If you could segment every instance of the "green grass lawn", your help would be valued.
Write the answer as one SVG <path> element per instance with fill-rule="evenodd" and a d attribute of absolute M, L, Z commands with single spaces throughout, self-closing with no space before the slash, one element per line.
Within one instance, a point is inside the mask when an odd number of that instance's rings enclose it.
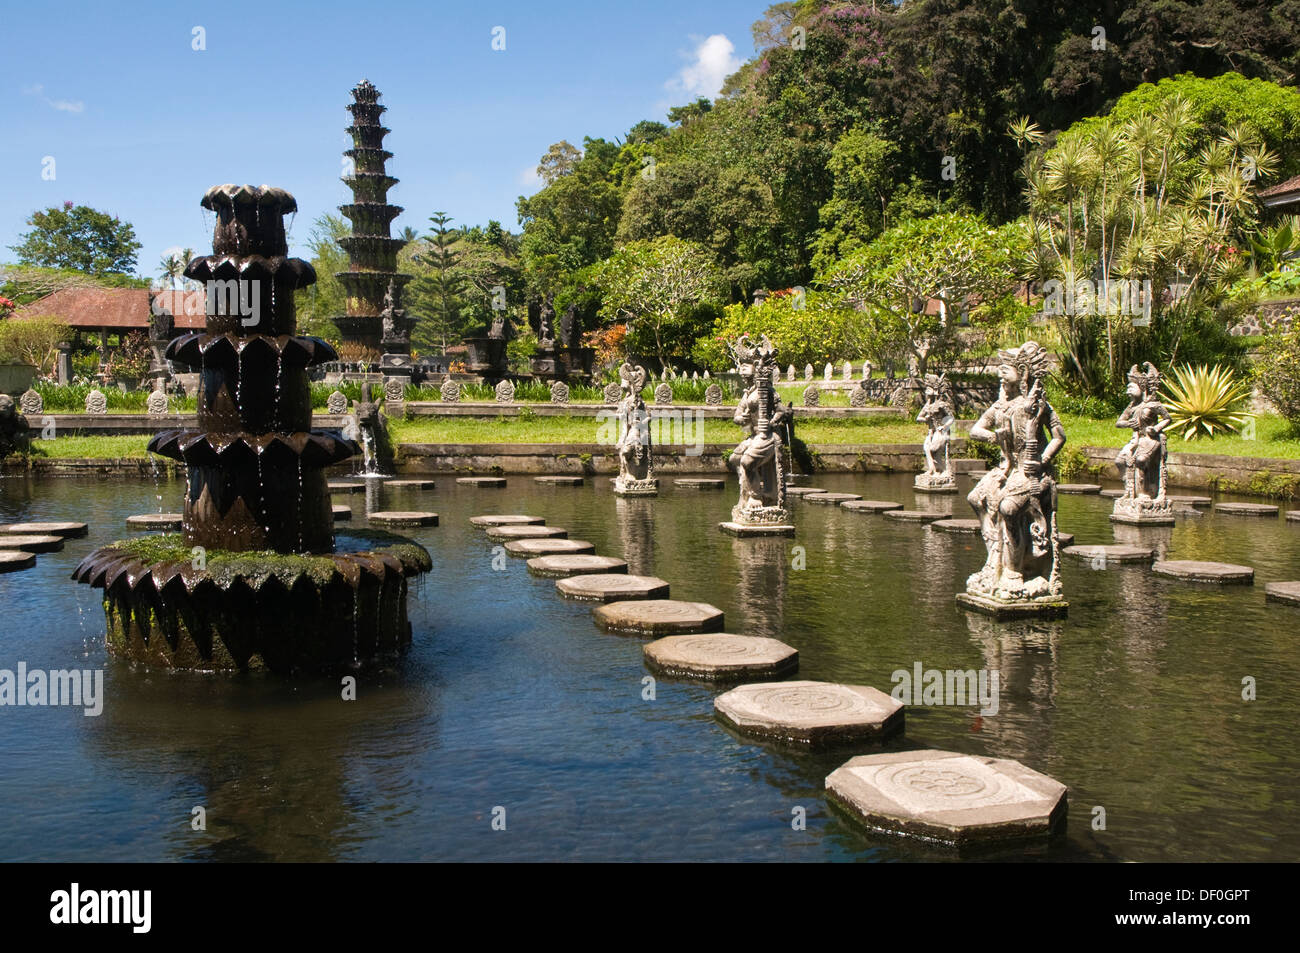
<path fill-rule="evenodd" d="M 1240 435 L 1219 436 L 1212 440 L 1204 439 L 1189 442 L 1175 437 L 1169 438 L 1168 446 L 1171 453 L 1219 454 L 1244 457 L 1300 459 L 1300 438 L 1285 419 L 1272 415 L 1260 415 L 1255 419 L 1253 438 Z M 1132 438 L 1132 430 L 1117 428 L 1112 420 L 1101 420 L 1063 415 L 1062 420 L 1066 433 L 1068 446 L 1122 447 Z"/>
<path fill-rule="evenodd" d="M 92 459 L 119 459 L 124 458 L 143 459 L 148 456 L 146 449 L 149 437 L 145 435 L 134 435 L 114 436 L 97 435 L 59 437 L 53 440 L 33 440 L 33 456 L 63 459 L 85 458 Z"/>

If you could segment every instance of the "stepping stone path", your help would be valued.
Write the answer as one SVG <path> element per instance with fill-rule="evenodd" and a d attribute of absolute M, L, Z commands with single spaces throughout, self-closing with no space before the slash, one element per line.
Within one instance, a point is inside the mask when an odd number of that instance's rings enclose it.
<path fill-rule="evenodd" d="M 33 567 L 36 562 L 36 555 L 19 550 L 5 550 L 0 552 L 0 573 L 21 570 Z"/>
<path fill-rule="evenodd" d="M 1276 517 L 1280 511 L 1280 507 L 1275 505 L 1248 503 L 1219 503 L 1215 508 L 1215 512 L 1235 515 L 1261 517 Z"/>
<path fill-rule="evenodd" d="M 1300 510 L 1294 510 L 1292 511 L 1288 511 L 1285 515 L 1287 521 L 1294 522 L 1300 522 Z"/>
<path fill-rule="evenodd" d="M 1119 564 L 1150 563 L 1155 557 L 1154 549 L 1118 544 L 1106 545 L 1071 545 L 1062 547 L 1062 554 L 1076 558 L 1091 561 L 1102 568 L 1111 563 Z"/>
<path fill-rule="evenodd" d="M 996 759 L 937 750 L 924 750 L 861 756 L 851 759 L 825 779 L 829 801 L 872 829 L 890 833 L 923 837 L 956 847 L 1050 836 L 1064 822 L 1067 796 L 1066 786 L 1009 758 Z"/>
<path fill-rule="evenodd" d="M 367 520 L 389 526 L 407 527 L 432 526 L 438 526 L 438 515 L 432 512 L 416 511 L 380 511 L 367 514 Z"/>
<path fill-rule="evenodd" d="M 715 698 L 714 708 L 719 719 L 741 734 L 764 739 L 813 745 L 825 745 L 854 742 L 878 741 L 903 729 L 903 704 L 885 693 L 868 686 L 812 681 L 790 681 L 773 684 L 743 685 Z"/>
<path fill-rule="evenodd" d="M 683 488 L 707 490 L 721 490 L 725 488 L 726 483 L 725 479 L 702 478 L 684 478 L 674 480 L 674 485 Z"/>
<path fill-rule="evenodd" d="M 538 556 L 591 554 L 595 554 L 595 545 L 589 542 L 569 539 L 517 539 L 506 542 L 504 547 L 507 553 L 514 557 L 529 558 Z"/>
<path fill-rule="evenodd" d="M 929 525 L 934 529 L 949 533 L 970 534 L 979 534 L 981 527 L 980 521 L 976 519 L 965 519 L 951 518 L 934 521 Z"/>
<path fill-rule="evenodd" d="M 328 488 L 330 493 L 357 493 L 364 492 L 366 484 L 357 482 L 329 481 Z"/>
<path fill-rule="evenodd" d="M 507 514 L 503 515 L 483 515 L 471 517 L 470 524 L 481 527 L 517 525 L 545 525 L 545 518 L 517 514 Z"/>
<path fill-rule="evenodd" d="M 1202 496 L 1168 496 L 1170 502 L 1176 505 L 1182 505 L 1203 508 L 1207 508 L 1211 506 L 1213 502 L 1212 497 Z"/>
<path fill-rule="evenodd" d="M 861 496 L 857 494 L 848 493 L 826 492 L 828 493 L 808 494 L 803 497 L 805 502 L 820 504 L 838 505 L 842 503 L 861 500 Z"/>
<path fill-rule="evenodd" d="M 63 521 L 65 522 L 25 522 L 0 525 L 0 533 L 43 535 L 55 535 L 67 538 L 76 538 L 85 537 L 88 533 L 88 525 L 83 522 Z"/>
<path fill-rule="evenodd" d="M 721 631 L 724 627 L 724 613 L 710 604 L 664 599 L 642 601 L 638 600 L 616 602 L 593 609 L 593 616 L 598 627 L 607 632 L 651 636 Z"/>
<path fill-rule="evenodd" d="M 580 476 L 556 475 L 536 476 L 533 481 L 539 484 L 566 486 L 580 486 L 584 485 L 584 477 Z"/>
<path fill-rule="evenodd" d="M 1058 545 L 1063 551 L 1066 547 L 1072 546 L 1075 541 L 1075 534 L 1058 531 L 1057 535 Z"/>
<path fill-rule="evenodd" d="M 1266 600 L 1296 605 L 1300 605 L 1300 581 L 1268 583 L 1265 588 Z"/>
<path fill-rule="evenodd" d="M 1253 584 L 1254 570 L 1250 567 L 1216 562 L 1188 560 L 1155 561 L 1152 569 L 1155 573 L 1179 579 L 1200 582 L 1223 584 Z"/>
<path fill-rule="evenodd" d="M 843 509 L 868 513 L 880 513 L 904 509 L 904 504 L 891 501 L 865 500 L 858 499 L 847 501 L 841 504 Z"/>
<path fill-rule="evenodd" d="M 627 561 L 614 557 L 595 555 L 551 555 L 536 557 L 528 560 L 527 567 L 529 572 L 538 576 L 556 578 L 563 578 L 586 574 L 600 574 L 627 573 Z"/>
<path fill-rule="evenodd" d="M 559 593 L 567 598 L 582 601 L 609 603 L 624 600 L 667 600 L 669 595 L 669 583 L 657 577 L 624 574 L 598 574 L 574 576 L 557 580 L 556 587 Z"/>
<path fill-rule="evenodd" d="M 799 486 L 795 487 L 787 487 L 786 492 L 787 496 L 801 496 L 815 494 L 822 494 L 827 492 L 824 488 L 814 487 Z"/>
<path fill-rule="evenodd" d="M 486 533 L 489 538 L 499 540 L 539 539 L 560 539 L 567 538 L 567 530 L 562 528 L 532 525 L 507 525 L 487 527 Z"/>
<path fill-rule="evenodd" d="M 661 675 L 715 681 L 780 677 L 797 670 L 798 654 L 796 649 L 776 639 L 719 633 L 711 634 L 671 636 L 645 644 L 643 654 L 647 667 Z"/>
<path fill-rule="evenodd" d="M 417 479 L 402 479 L 400 480 L 391 480 L 384 483 L 385 488 L 402 489 L 409 489 L 430 490 L 435 488 L 436 484 L 434 480 Z"/>
<path fill-rule="evenodd" d="M 1068 483 L 1064 484 L 1059 484 L 1057 489 L 1060 493 L 1085 495 L 1096 494 L 1100 494 L 1102 487 L 1097 484 L 1075 484 Z"/>
<path fill-rule="evenodd" d="M 899 509 L 885 512 L 884 516 L 889 519 L 910 522 L 932 523 L 940 520 L 953 518 L 951 513 Z"/>
<path fill-rule="evenodd" d="M 334 521 L 349 521 L 352 517 L 352 512 L 351 508 L 345 505 L 336 504 L 332 506 L 333 517 Z"/>
<path fill-rule="evenodd" d="M 138 529 L 151 529 L 162 530 L 181 529 L 183 520 L 183 515 L 179 513 L 152 513 L 129 516 L 126 520 L 127 527 Z"/>
<path fill-rule="evenodd" d="M 467 477 L 465 478 L 457 478 L 456 483 L 460 485 L 487 488 L 502 488 L 507 486 L 507 480 L 503 477 Z"/>
<path fill-rule="evenodd" d="M 65 541 L 63 537 L 55 535 L 16 535 L 0 535 L 0 551 L 16 551 L 28 553 L 44 553 L 62 550 Z"/>
<path fill-rule="evenodd" d="M 1099 495 L 1105 498 L 1115 499 L 1123 496 L 1124 492 L 1123 490 L 1115 489 L 1102 489 Z"/>

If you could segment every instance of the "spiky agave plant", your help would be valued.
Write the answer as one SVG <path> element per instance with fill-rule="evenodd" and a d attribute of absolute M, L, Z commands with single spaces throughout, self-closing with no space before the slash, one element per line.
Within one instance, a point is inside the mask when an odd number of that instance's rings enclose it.
<path fill-rule="evenodd" d="M 1165 381 L 1166 396 L 1165 402 L 1172 419 L 1170 431 L 1188 441 L 1196 440 L 1203 436 L 1212 439 L 1219 433 L 1238 433 L 1254 415 L 1240 408 L 1251 392 L 1249 384 L 1237 378 L 1231 369 L 1216 365 L 1212 367 L 1185 365 L 1172 369 L 1172 378 Z"/>

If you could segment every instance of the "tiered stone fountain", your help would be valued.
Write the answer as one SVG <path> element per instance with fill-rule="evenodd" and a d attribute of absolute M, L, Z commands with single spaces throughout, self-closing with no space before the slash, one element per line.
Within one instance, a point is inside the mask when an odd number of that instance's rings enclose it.
<path fill-rule="evenodd" d="M 278 188 L 225 185 L 209 189 L 201 204 L 217 215 L 212 255 L 192 260 L 185 277 L 206 283 L 209 312 L 204 332 L 179 336 L 167 347 L 167 358 L 199 368 L 198 429 L 162 431 L 149 442 L 149 450 L 185 462 L 188 471 L 182 534 L 140 537 L 103 547 L 88 556 L 73 573 L 76 580 L 104 588 L 109 650 L 136 661 L 173 668 L 294 671 L 351 665 L 402 648 L 412 637 L 406 614 L 407 577 L 432 568 L 428 552 L 408 540 L 384 533 L 351 534 L 336 547 L 331 503 L 324 468 L 353 456 L 359 447 L 335 432 L 312 431 L 308 366 L 338 359 L 335 350 L 319 338 L 297 337 L 293 292 L 316 281 L 309 263 L 288 257 L 283 215 L 297 210 L 293 196 Z"/>

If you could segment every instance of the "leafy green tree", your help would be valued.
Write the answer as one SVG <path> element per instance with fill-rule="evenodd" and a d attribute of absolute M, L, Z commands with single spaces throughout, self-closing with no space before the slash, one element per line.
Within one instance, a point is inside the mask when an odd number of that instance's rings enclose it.
<path fill-rule="evenodd" d="M 346 290 L 336 275 L 349 269 L 349 258 L 339 243 L 339 239 L 351 235 L 351 225 L 338 215 L 323 214 L 314 221 L 306 244 L 311 256 L 310 261 L 318 279 L 313 285 L 294 293 L 299 332 L 338 341 L 340 336 L 332 320 L 347 313 Z"/>
<path fill-rule="evenodd" d="M 412 334 L 412 342 L 420 347 L 445 349 L 452 340 L 459 338 L 463 330 L 462 299 L 464 280 L 457 268 L 459 256 L 454 246 L 460 235 L 459 230 L 448 227 L 453 219 L 444 212 L 435 212 L 429 219 L 432 228 L 425 240 L 425 250 L 415 259 L 427 269 L 411 282 L 413 308 L 417 318 Z"/>
<path fill-rule="evenodd" d="M 908 373 L 924 376 L 932 358 L 949 359 L 958 347 L 957 331 L 963 317 L 975 318 L 1015 292 L 1017 263 L 1022 255 L 1023 229 L 1015 224 L 993 229 L 977 216 L 955 213 L 908 221 L 885 232 L 876 241 L 855 251 L 818 278 L 818 283 L 836 297 L 841 305 L 862 313 L 865 335 L 876 351 L 905 347 L 911 359 Z M 936 301 L 941 308 L 926 307 Z"/>
<path fill-rule="evenodd" d="M 687 357 L 695 340 L 710 325 L 725 293 L 725 284 L 713 256 L 702 245 L 665 235 L 652 241 L 636 242 L 624 246 L 588 273 L 602 295 L 602 318 L 627 321 L 629 352 L 653 354 L 664 367 L 675 357 Z"/>
<path fill-rule="evenodd" d="M 20 244 L 10 247 L 16 252 L 20 263 L 52 268 L 67 268 L 93 275 L 111 273 L 126 274 L 133 271 L 141 244 L 136 240 L 133 226 L 113 216 L 86 206 L 65 202 L 62 207 L 54 206 L 33 213 L 26 222 L 32 229 L 23 235 Z"/>
<path fill-rule="evenodd" d="M 760 304 L 750 305 L 735 303 L 726 306 L 708 335 L 698 338 L 691 355 L 696 362 L 716 372 L 732 370 L 732 359 L 726 344 L 747 332 L 755 341 L 765 333 L 777 347 L 779 364 L 792 364 L 801 370 L 807 363 L 817 366 L 866 353 L 868 345 L 863 336 L 864 324 L 856 312 L 839 306 L 834 296 L 812 290 L 786 289 L 770 292 Z"/>

